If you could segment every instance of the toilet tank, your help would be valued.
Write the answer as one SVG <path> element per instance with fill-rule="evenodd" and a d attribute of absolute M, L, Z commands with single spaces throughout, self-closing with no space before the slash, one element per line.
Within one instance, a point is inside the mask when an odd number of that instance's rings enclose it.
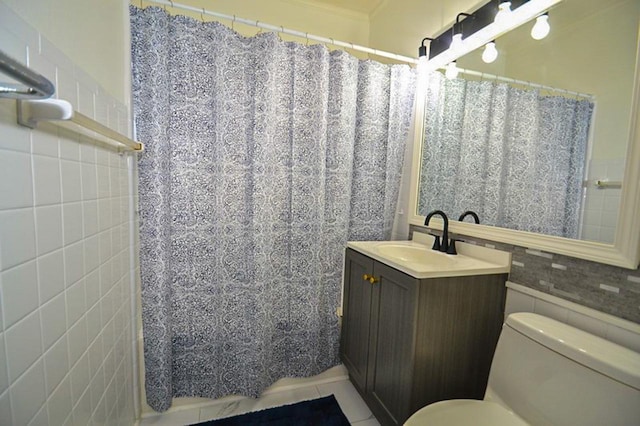
<path fill-rule="evenodd" d="M 532 313 L 516 313 L 509 316 L 503 326 L 492 364 L 485 399 L 500 403 L 533 425 L 640 425 L 640 354 L 560 322 Z"/>

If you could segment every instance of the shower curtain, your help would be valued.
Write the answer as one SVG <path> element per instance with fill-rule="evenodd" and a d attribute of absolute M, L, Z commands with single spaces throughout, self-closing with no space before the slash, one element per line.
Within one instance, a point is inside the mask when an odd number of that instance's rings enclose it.
<path fill-rule="evenodd" d="M 146 143 L 139 162 L 140 243 L 146 394 L 149 405 L 159 412 L 168 409 L 174 396 L 219 397 L 232 394 L 256 396 L 280 378 L 314 375 L 338 363 L 339 327 L 335 309 L 340 305 L 343 255 L 346 240 L 377 240 L 389 237 L 393 223 L 405 141 L 411 121 L 415 73 L 407 66 L 390 66 L 356 59 L 345 52 L 281 41 L 275 33 L 263 33 L 247 39 L 219 23 L 205 23 L 182 16 L 168 16 L 161 8 L 131 9 L 134 108 L 137 137 Z"/>
<path fill-rule="evenodd" d="M 484 81 L 448 80 L 438 72 L 429 76 L 425 107 L 424 136 L 419 195 L 419 211 L 424 214 L 433 209 L 441 209 L 456 218 L 466 210 L 476 210 L 484 224 L 550 235 L 574 238 L 578 238 L 586 150 L 593 106 L 592 102 L 557 96 L 543 96 L 538 91 L 515 88 L 507 84 Z"/>

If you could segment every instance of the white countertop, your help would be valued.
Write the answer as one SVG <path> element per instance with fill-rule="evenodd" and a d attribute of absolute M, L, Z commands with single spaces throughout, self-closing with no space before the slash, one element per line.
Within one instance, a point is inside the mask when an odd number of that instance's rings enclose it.
<path fill-rule="evenodd" d="M 456 243 L 458 255 L 450 255 L 431 249 L 433 237 L 414 231 L 414 240 L 408 241 L 355 241 L 346 243 L 348 247 L 418 279 L 428 278 L 465 276 L 509 273 L 511 264 L 511 253 L 460 242 Z"/>

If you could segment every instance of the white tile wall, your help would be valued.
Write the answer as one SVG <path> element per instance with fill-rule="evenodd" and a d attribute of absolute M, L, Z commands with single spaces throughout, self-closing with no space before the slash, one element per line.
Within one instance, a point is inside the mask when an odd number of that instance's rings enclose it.
<path fill-rule="evenodd" d="M 635 351 L 640 353 L 640 325 L 557 297 L 540 291 L 511 282 L 507 282 L 507 293 L 505 309 L 505 319 L 510 313 L 521 312 L 532 312 L 555 319 Z"/>
<path fill-rule="evenodd" d="M 97 147 L 74 134 L 45 124 L 33 131 L 16 124 L 16 102 L 0 98 L 0 425 L 48 425 L 133 424 L 135 420 L 132 315 L 131 267 L 131 237 L 129 176 L 133 171 L 133 158 L 103 146 Z M 0 48 L 50 78 L 57 86 L 57 96 L 69 101 L 81 112 L 125 133 L 130 127 L 127 107 L 116 102 L 58 49 L 20 18 L 4 3 L 0 1 Z"/>
<path fill-rule="evenodd" d="M 585 196 L 581 238 L 606 243 L 613 243 L 614 239 L 621 194 L 621 188 L 597 188 L 590 184 L 586 187 Z M 589 164 L 588 180 L 590 183 L 596 180 L 622 181 L 624 175 L 625 159 L 592 159 Z"/>

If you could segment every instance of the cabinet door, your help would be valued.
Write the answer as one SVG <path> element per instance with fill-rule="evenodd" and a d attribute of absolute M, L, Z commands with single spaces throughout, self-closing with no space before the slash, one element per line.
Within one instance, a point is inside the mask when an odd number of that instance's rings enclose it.
<path fill-rule="evenodd" d="M 382 424 L 400 425 L 409 417 L 410 396 L 412 380 L 412 364 L 414 348 L 414 334 L 418 280 L 376 261 L 373 274 L 378 280 L 374 286 L 372 302 L 372 319 L 367 391 L 374 403 L 374 413 Z"/>
<path fill-rule="evenodd" d="M 493 355 L 501 329 L 504 316 L 505 285 L 506 274 L 433 278 L 421 282 L 418 301 L 419 309 L 417 324 L 416 352 L 414 375 L 415 385 L 412 397 L 411 410 L 417 410 L 428 404 L 438 401 L 452 399 L 482 399 L 485 391 Z"/>
<path fill-rule="evenodd" d="M 340 350 L 342 360 L 349 372 L 351 379 L 361 392 L 365 392 L 366 386 L 368 361 L 372 290 L 373 286 L 370 282 L 364 279 L 364 275 L 373 275 L 373 260 L 348 248 L 346 252 L 343 303 L 343 313 Z"/>

